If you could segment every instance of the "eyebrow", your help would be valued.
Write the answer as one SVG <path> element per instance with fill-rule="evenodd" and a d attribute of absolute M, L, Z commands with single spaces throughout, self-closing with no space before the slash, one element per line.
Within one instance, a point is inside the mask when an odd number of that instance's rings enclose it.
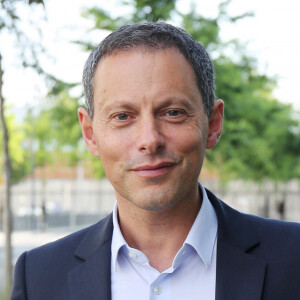
<path fill-rule="evenodd" d="M 154 110 L 158 110 L 166 108 L 170 106 L 178 104 L 183 106 L 186 110 L 193 108 L 193 104 L 191 100 L 187 97 L 170 96 L 160 102 L 155 108 L 154 106 Z M 137 110 L 137 104 L 135 103 L 130 102 L 129 100 L 124 99 L 122 100 L 116 100 L 112 102 L 102 106 L 103 111 L 106 112 L 117 109 L 128 110 Z"/>
<path fill-rule="evenodd" d="M 193 107 L 192 103 L 190 99 L 186 97 L 169 97 L 161 103 L 158 107 L 158 109 L 161 109 L 166 108 L 175 104 L 179 104 L 183 106 L 187 109 L 189 109 Z"/>
<path fill-rule="evenodd" d="M 119 109 L 130 110 L 134 109 L 135 105 L 127 100 L 116 100 L 106 105 L 104 104 L 102 107 L 104 112 L 107 112 L 113 109 Z"/>

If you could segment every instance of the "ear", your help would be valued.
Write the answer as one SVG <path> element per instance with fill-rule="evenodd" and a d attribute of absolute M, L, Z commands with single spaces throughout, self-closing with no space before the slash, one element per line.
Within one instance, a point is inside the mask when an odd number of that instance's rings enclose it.
<path fill-rule="evenodd" d="M 206 145 L 206 149 L 210 149 L 214 147 L 217 143 L 220 137 L 222 131 L 223 123 L 224 104 L 222 100 L 217 100 L 214 104 L 211 115 L 209 119 L 208 137 L 207 140 Z"/>
<path fill-rule="evenodd" d="M 84 108 L 79 108 L 78 111 L 78 115 L 82 132 L 83 137 L 86 145 L 92 155 L 99 157 L 99 151 L 94 137 L 93 128 L 93 123 L 89 116 L 87 112 Z"/>

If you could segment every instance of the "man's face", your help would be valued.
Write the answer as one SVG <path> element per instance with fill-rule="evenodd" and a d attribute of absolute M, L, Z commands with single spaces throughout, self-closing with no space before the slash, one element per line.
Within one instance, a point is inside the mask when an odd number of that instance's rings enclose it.
<path fill-rule="evenodd" d="M 115 190 L 118 201 L 150 210 L 162 210 L 175 205 L 182 201 L 186 201 L 197 194 L 197 181 L 201 169 L 206 147 L 211 148 L 215 143 L 208 138 L 212 127 L 204 111 L 201 95 L 197 87 L 193 69 L 180 52 L 176 48 L 156 51 L 145 51 L 138 49 L 127 51 L 118 51 L 104 58 L 96 69 L 94 80 L 94 118 L 92 122 L 84 110 L 78 111 L 85 140 L 92 154 L 100 157 L 107 176 Z"/>

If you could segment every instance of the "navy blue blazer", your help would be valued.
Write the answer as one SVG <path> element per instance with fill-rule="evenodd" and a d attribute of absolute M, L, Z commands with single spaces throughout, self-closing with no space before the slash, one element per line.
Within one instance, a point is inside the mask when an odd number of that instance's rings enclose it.
<path fill-rule="evenodd" d="M 209 198 L 215 209 L 218 220 L 218 230 L 216 284 L 216 300 L 255 300 L 259 299 L 270 300 L 300 300 L 300 224 L 264 219 L 259 217 L 243 214 L 229 207 L 210 192 L 207 191 Z M 24 253 L 19 258 L 15 268 L 14 281 L 11 300 L 111 300 L 111 266 L 111 243 L 113 226 L 111 214 L 96 224 L 59 240 Z"/>

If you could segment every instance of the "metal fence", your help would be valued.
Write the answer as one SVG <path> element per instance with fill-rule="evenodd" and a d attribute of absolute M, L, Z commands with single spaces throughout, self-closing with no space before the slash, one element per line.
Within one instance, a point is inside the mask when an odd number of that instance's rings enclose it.
<path fill-rule="evenodd" d="M 12 187 L 12 205 L 14 225 L 14 230 L 29 230 L 73 226 L 95 223 L 104 216 L 111 212 L 115 201 L 115 195 L 112 187 L 108 179 L 98 180 L 83 179 L 79 180 L 64 180 L 60 179 L 38 180 L 33 181 L 28 179 Z M 295 180 L 284 184 L 276 184 L 273 182 L 267 181 L 260 185 L 255 184 L 251 182 L 237 181 L 233 181 L 229 182 L 225 185 L 216 180 L 203 180 L 202 183 L 219 197 L 233 207 L 244 212 L 271 218 L 281 218 L 286 220 L 300 222 L 300 182 Z M 0 200 L 3 200 L 4 192 L 0 186 Z"/>

